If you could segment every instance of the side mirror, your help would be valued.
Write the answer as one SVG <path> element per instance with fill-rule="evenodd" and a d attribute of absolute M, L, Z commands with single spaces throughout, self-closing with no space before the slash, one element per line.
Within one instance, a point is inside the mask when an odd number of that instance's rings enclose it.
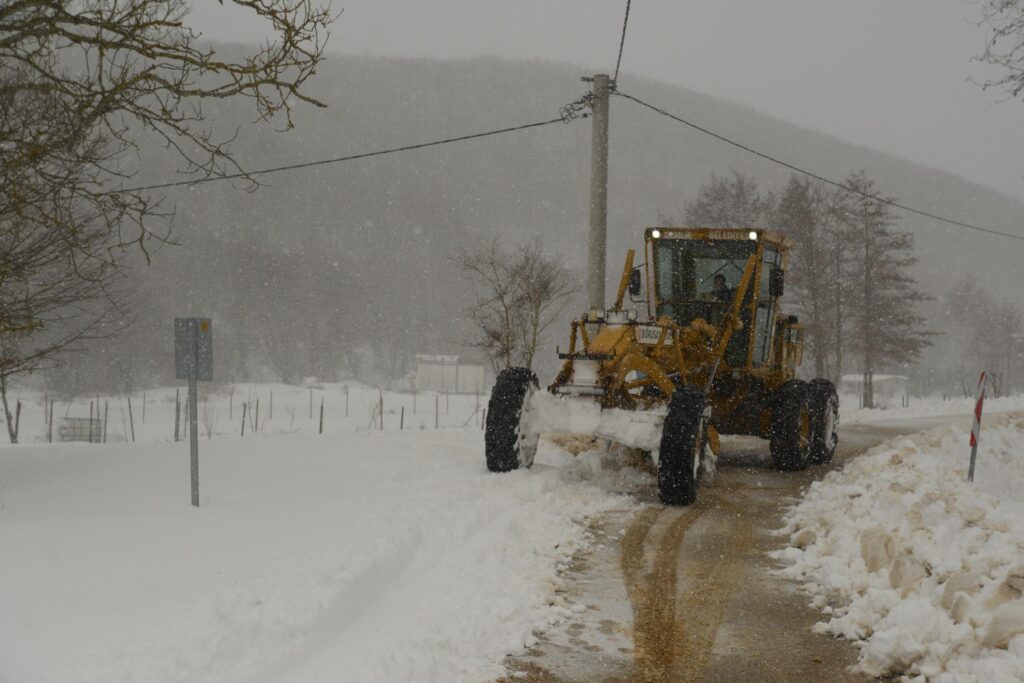
<path fill-rule="evenodd" d="M 784 293 L 784 269 L 777 267 L 773 267 L 770 272 L 769 281 L 769 294 L 771 297 L 782 296 Z"/>
<path fill-rule="evenodd" d="M 642 275 L 639 268 L 634 268 L 630 274 L 628 286 L 628 290 L 631 297 L 635 297 L 640 295 L 642 291 Z"/>

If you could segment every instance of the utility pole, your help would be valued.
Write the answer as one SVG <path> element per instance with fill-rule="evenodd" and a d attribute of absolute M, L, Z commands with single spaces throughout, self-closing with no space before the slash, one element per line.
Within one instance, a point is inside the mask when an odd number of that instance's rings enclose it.
<path fill-rule="evenodd" d="M 592 153 L 590 197 L 590 229 L 588 247 L 588 306 L 590 310 L 596 309 L 601 311 L 605 310 L 605 285 L 607 225 L 608 144 L 609 122 L 609 96 L 612 82 L 608 74 L 598 74 L 590 78 L 584 76 L 583 81 L 592 83 Z"/>

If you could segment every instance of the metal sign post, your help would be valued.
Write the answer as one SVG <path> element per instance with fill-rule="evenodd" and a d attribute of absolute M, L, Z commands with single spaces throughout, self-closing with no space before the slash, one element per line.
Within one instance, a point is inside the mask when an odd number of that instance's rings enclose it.
<path fill-rule="evenodd" d="M 197 387 L 198 381 L 209 381 L 213 379 L 212 364 L 212 321 L 208 318 L 175 318 L 175 370 L 177 379 L 189 379 L 189 420 L 190 442 L 191 506 L 199 507 L 198 429 L 197 425 L 198 405 Z"/>

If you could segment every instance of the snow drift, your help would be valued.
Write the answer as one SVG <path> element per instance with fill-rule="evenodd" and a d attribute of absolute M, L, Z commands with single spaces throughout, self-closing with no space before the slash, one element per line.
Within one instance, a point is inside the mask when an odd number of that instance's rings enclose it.
<path fill-rule="evenodd" d="M 854 640 L 860 649 L 859 668 L 872 676 L 901 675 L 907 680 L 950 682 L 1024 680 L 1024 416 L 1017 414 L 997 417 L 983 429 L 975 483 L 966 482 L 968 459 L 967 432 L 948 426 L 892 441 L 871 451 L 811 486 L 803 501 L 788 512 L 782 534 L 789 536 L 790 546 L 774 555 L 788 565 L 780 572 L 801 582 L 828 618 L 816 627 L 820 632 Z"/>

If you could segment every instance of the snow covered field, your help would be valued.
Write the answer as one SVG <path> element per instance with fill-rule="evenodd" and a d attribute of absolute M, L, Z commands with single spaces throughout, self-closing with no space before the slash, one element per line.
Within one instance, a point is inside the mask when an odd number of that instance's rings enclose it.
<path fill-rule="evenodd" d="M 546 443 L 532 471 L 493 476 L 485 471 L 480 427 L 381 433 L 363 430 L 362 415 L 359 433 L 219 438 L 201 440 L 201 509 L 188 506 L 188 459 L 186 442 L 31 445 L 0 449 L 0 681 L 6 683 L 112 681 L 166 682 L 483 681 L 501 674 L 503 657 L 533 643 L 533 634 L 584 605 L 571 605 L 558 594 L 566 561 L 588 541 L 585 519 L 602 511 L 633 505 L 599 478 L 636 476 L 603 470 L 589 453 L 575 459 Z"/>
<path fill-rule="evenodd" d="M 533 643 L 534 635 L 583 606 L 562 597 L 566 562 L 590 542 L 585 522 L 602 511 L 632 507 L 634 499 L 613 493 L 651 484 L 647 473 L 609 468 L 598 451 L 574 457 L 544 440 L 533 471 L 491 476 L 484 468 L 481 424 L 487 396 L 394 393 L 347 383 L 301 387 L 256 385 L 205 392 L 199 408 L 202 508 L 188 506 L 188 441 L 174 442 L 174 389 L 153 391 L 133 397 L 134 443 L 125 397 L 102 397 L 95 403 L 108 406 L 107 444 L 47 443 L 42 396 L 22 392 L 22 445 L 0 449 L 0 683 L 115 681 L 161 682 L 486 681 L 504 673 L 502 658 Z M 867 671 L 971 672 L 963 681 L 1024 677 L 1024 636 L 1010 641 L 1008 650 L 984 646 L 1003 622 L 991 596 L 1014 590 L 1017 567 L 1024 582 L 1024 468 L 1015 459 L 1024 423 L 1001 417 L 984 436 L 975 488 L 962 483 L 966 435 L 950 427 L 889 445 L 813 487 L 786 527 L 798 546 L 786 551 L 788 574 L 807 583 L 819 605 L 832 611 L 827 631 L 862 640 Z M 910 408 L 872 411 L 843 410 L 844 423 L 968 411 L 968 403 L 914 400 Z M 54 440 L 62 417 L 88 417 L 89 399 L 55 403 Z M 866 532 L 886 552 L 879 571 L 869 572 L 860 546 Z M 1024 398 L 987 402 L 987 412 L 1024 407 Z M 963 588 L 964 597 L 942 601 L 948 584 Z M 890 587 L 892 573 L 914 585 Z M 324 403 L 324 434 L 318 434 L 320 400 Z M 246 405 L 246 437 L 241 437 L 243 401 Z M 379 423 L 380 396 L 384 399 L 384 429 Z"/>
<path fill-rule="evenodd" d="M 416 393 L 384 391 L 355 382 L 321 383 L 313 381 L 302 387 L 282 384 L 244 384 L 223 386 L 199 383 L 198 430 L 202 438 L 240 436 L 245 415 L 245 437 L 257 434 L 318 434 L 320 430 L 320 410 L 323 403 L 323 434 L 338 434 L 381 429 L 380 405 L 383 398 L 383 431 L 442 429 L 452 427 L 480 427 L 490 391 L 479 394 Z M 106 442 L 173 441 L 177 398 L 181 405 L 180 438 L 184 439 L 188 418 L 186 410 L 187 388 L 163 388 L 126 395 L 83 397 L 64 400 L 36 391 L 13 391 L 10 401 L 22 400 L 20 443 L 46 443 L 48 436 L 43 400 L 52 399 L 54 404 L 53 441 L 60 442 L 60 428 L 65 418 L 106 417 Z"/>
<path fill-rule="evenodd" d="M 859 396 L 850 394 L 840 394 L 841 421 L 848 424 L 859 422 L 876 422 L 897 419 L 940 416 L 969 415 L 973 412 L 975 398 L 956 398 L 945 400 L 938 396 L 920 397 L 910 397 L 910 406 L 900 407 L 901 398 L 880 399 L 879 403 L 887 406 L 882 408 L 864 409 L 859 407 Z M 1024 395 L 1020 394 L 995 398 L 989 393 L 985 400 L 984 409 L 985 414 L 1024 410 Z"/>
<path fill-rule="evenodd" d="M 803 501 L 789 512 L 783 534 L 789 535 L 791 546 L 776 556 L 788 565 L 782 573 L 801 582 L 827 617 L 818 627 L 822 632 L 855 640 L 861 649 L 859 667 L 870 675 L 903 674 L 908 680 L 956 683 L 1024 680 L 1024 415 L 1017 413 L 991 419 L 982 434 L 974 485 L 966 481 L 968 434 L 949 425 L 882 445 L 811 486 Z"/>

